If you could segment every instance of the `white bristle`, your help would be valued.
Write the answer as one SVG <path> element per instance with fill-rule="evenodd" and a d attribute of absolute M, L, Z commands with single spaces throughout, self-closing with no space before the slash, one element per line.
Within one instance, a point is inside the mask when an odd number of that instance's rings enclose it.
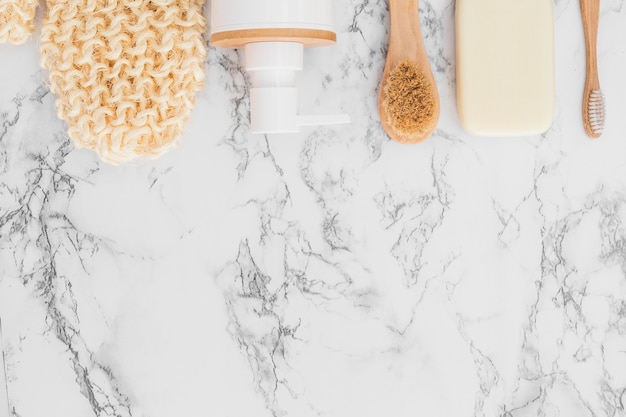
<path fill-rule="evenodd" d="M 600 90 L 593 90 L 590 94 L 588 104 L 588 121 L 591 128 L 592 133 L 596 135 L 602 134 L 604 128 L 605 120 L 605 115 L 606 111 L 605 106 L 605 98 Z"/>

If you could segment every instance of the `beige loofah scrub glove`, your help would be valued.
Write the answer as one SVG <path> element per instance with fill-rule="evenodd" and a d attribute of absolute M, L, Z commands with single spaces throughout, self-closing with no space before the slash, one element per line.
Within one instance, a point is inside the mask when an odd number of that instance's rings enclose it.
<path fill-rule="evenodd" d="M 23 44 L 32 35 L 35 29 L 34 21 L 36 9 L 39 0 L 0 0 L 0 43 Z"/>
<path fill-rule="evenodd" d="M 69 135 L 78 146 L 95 150 L 103 160 L 115 164 L 131 161 L 141 157 L 155 158 L 177 143 L 194 105 L 196 93 L 201 89 L 204 79 L 203 62 L 207 53 L 202 37 L 207 22 L 202 14 L 202 0 L 47 0 L 48 10 L 42 29 L 41 42 L 42 66 L 49 70 L 51 91 L 57 95 L 56 105 L 59 117 L 67 122 Z"/>

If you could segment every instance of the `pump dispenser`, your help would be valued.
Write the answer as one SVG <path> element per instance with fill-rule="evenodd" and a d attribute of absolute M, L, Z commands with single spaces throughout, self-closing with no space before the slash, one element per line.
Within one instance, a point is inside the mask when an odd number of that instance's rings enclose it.
<path fill-rule="evenodd" d="M 297 132 L 301 126 L 338 124 L 351 122 L 347 115 L 301 115 L 297 114 L 298 94 L 295 81 L 297 72 L 303 69 L 303 51 L 305 47 L 311 47 L 331 45 L 336 41 L 332 10 L 333 4 L 332 0 L 213 0 L 211 14 L 211 43 L 216 46 L 230 48 L 245 48 L 245 68 L 251 74 L 252 86 L 250 93 L 251 133 L 282 133 Z"/>

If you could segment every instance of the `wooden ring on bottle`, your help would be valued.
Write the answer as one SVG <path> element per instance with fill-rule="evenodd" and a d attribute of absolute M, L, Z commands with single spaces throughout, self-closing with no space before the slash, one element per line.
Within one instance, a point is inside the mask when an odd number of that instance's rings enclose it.
<path fill-rule="evenodd" d="M 289 28 L 258 28 L 256 29 L 247 29 L 227 31 L 213 33 L 210 38 L 211 44 L 224 48 L 243 48 L 247 43 L 260 42 L 296 42 L 301 43 L 306 47 L 327 46 L 336 43 L 336 35 L 333 31 L 311 29 Z"/>

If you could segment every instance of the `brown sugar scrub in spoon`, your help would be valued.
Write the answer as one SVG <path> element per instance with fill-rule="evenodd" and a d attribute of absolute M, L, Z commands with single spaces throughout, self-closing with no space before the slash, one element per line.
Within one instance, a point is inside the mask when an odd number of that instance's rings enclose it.
<path fill-rule="evenodd" d="M 381 121 L 388 135 L 393 139 L 402 143 L 418 143 L 428 138 L 435 129 L 439 118 L 440 106 L 438 93 L 423 43 L 419 22 L 417 0 L 390 0 L 390 36 L 388 53 L 379 96 L 379 110 Z"/>

